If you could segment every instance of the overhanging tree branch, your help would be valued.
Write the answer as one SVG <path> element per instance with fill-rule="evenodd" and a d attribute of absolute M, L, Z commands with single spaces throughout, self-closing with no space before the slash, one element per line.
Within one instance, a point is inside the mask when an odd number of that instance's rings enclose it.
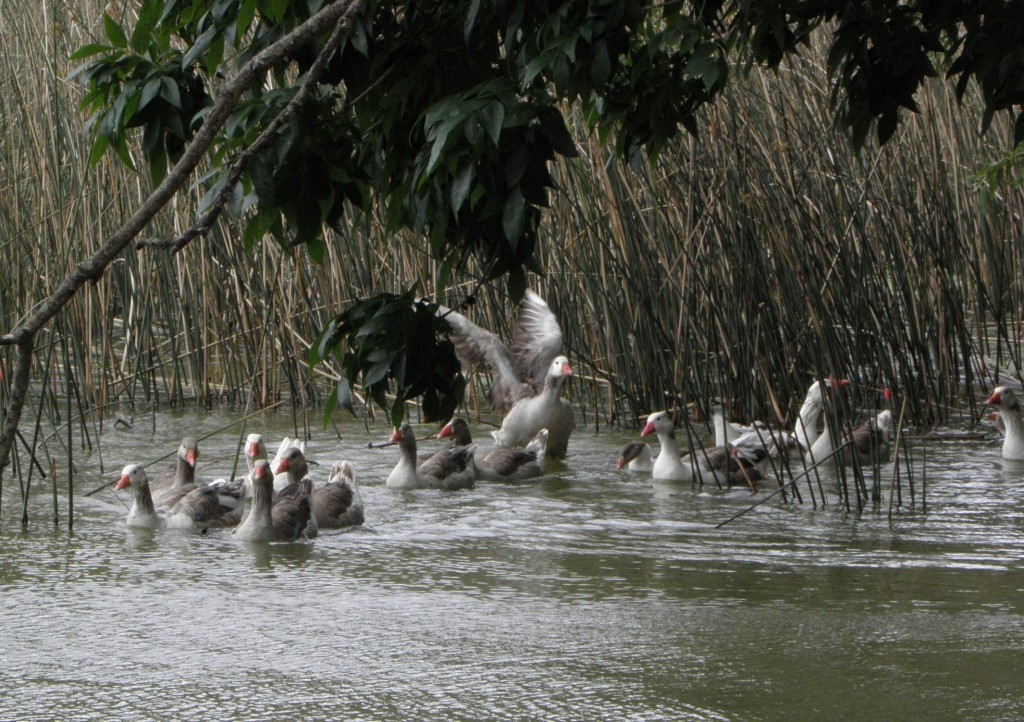
<path fill-rule="evenodd" d="M 221 189 L 212 205 L 192 227 L 173 239 L 144 239 L 136 242 L 136 249 L 151 247 L 170 250 L 174 253 L 181 251 L 193 240 L 208 233 L 233 194 L 233 189 L 238 182 L 252 158 L 271 141 L 283 125 L 294 116 L 300 106 L 308 97 L 321 76 L 331 56 L 338 47 L 346 31 L 351 25 L 351 15 L 346 15 L 335 28 L 331 36 L 304 77 L 296 94 L 250 146 L 240 153 L 233 163 Z M 352 5 L 362 4 L 362 0 Z"/>

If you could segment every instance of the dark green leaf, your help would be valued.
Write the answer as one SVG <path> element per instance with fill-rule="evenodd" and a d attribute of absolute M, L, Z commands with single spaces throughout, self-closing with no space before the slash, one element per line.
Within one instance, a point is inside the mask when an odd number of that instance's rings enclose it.
<path fill-rule="evenodd" d="M 524 197 L 518 188 L 513 188 L 510 192 L 503 211 L 502 222 L 505 235 L 510 247 L 514 249 L 517 245 L 522 234 L 524 222 Z"/>
<path fill-rule="evenodd" d="M 107 38 L 115 48 L 128 49 L 128 40 L 124 31 L 108 14 L 104 13 L 103 17 L 104 31 Z"/>
<path fill-rule="evenodd" d="M 70 55 L 69 59 L 73 61 L 80 60 L 90 56 L 109 51 L 114 49 L 110 46 L 97 43 L 91 43 L 81 47 L 72 54 Z"/>

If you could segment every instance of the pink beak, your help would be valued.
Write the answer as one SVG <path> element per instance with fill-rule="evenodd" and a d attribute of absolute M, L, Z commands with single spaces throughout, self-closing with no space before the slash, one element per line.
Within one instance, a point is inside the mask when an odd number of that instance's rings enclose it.
<path fill-rule="evenodd" d="M 118 490 L 122 490 L 132 485 L 127 475 L 121 477 L 118 483 L 115 488 Z"/>
<path fill-rule="evenodd" d="M 438 434 L 438 438 L 446 438 L 453 435 L 453 430 L 451 421 L 444 426 Z M 391 440 L 394 441 L 394 439 Z"/>
<path fill-rule="evenodd" d="M 627 463 L 624 457 L 620 456 L 617 461 L 616 466 L 616 470 L 621 470 Z"/>
<path fill-rule="evenodd" d="M 186 453 L 185 457 L 186 461 L 191 465 L 189 466 L 195 467 L 197 462 L 197 454 L 196 450 L 190 449 Z"/>
<path fill-rule="evenodd" d="M 250 458 L 254 458 L 258 455 L 259 451 L 259 445 L 255 443 L 251 443 L 246 445 L 246 455 Z"/>
<path fill-rule="evenodd" d="M 1001 402 L 1001 392 L 995 392 L 987 399 L 986 404 L 993 405 L 999 405 Z"/>
<path fill-rule="evenodd" d="M 282 459 L 278 464 L 277 470 L 273 473 L 278 474 L 286 472 L 289 468 L 289 464 L 287 459 Z"/>
<path fill-rule="evenodd" d="M 648 422 L 645 426 L 641 433 L 641 437 L 645 437 L 656 432 L 655 426 L 654 426 L 653 422 Z"/>
<path fill-rule="evenodd" d="M 403 439 L 403 435 L 401 429 L 396 428 L 390 438 L 390 442 L 395 443 L 401 442 Z"/>
<path fill-rule="evenodd" d="M 573 372 L 572 368 L 566 363 L 562 368 L 562 376 L 572 376 Z"/>

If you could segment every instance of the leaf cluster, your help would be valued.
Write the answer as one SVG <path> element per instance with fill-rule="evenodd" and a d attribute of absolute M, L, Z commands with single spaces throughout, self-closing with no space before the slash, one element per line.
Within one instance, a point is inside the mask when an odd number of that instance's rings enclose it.
<path fill-rule="evenodd" d="M 414 290 L 403 294 L 381 294 L 368 300 L 357 302 L 330 322 L 314 343 L 309 352 L 309 363 L 314 366 L 330 356 L 339 361 L 345 374 L 330 395 L 326 404 L 325 419 L 329 417 L 337 404 L 355 413 L 350 380 L 362 376 L 362 386 L 368 397 L 389 414 L 393 425 L 398 426 L 403 418 L 405 401 L 421 398 L 424 417 L 429 421 L 446 419 L 452 416 L 465 388 L 465 380 L 452 342 L 448 339 L 449 325 L 437 312 L 439 306 L 415 298 Z M 387 394 L 392 386 L 396 389 L 393 403 L 388 402 Z"/>

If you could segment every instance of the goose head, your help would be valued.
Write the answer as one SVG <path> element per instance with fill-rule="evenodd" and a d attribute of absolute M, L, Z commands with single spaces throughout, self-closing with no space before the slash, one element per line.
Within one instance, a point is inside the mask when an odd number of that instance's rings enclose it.
<path fill-rule="evenodd" d="M 178 450 L 178 457 L 190 466 L 195 468 L 199 454 L 197 440 L 193 437 L 184 437 Z"/>
<path fill-rule="evenodd" d="M 642 438 L 655 433 L 668 435 L 673 438 L 675 425 L 668 411 L 661 411 L 650 414 L 648 418 L 645 426 L 641 433 Z"/>
<path fill-rule="evenodd" d="M 457 445 L 465 445 L 471 443 L 471 434 L 467 422 L 462 417 L 454 417 L 444 426 L 438 434 L 438 438 L 444 438 L 453 437 Z"/>
<path fill-rule="evenodd" d="M 816 381 L 808 388 L 807 400 L 819 403 L 823 403 L 825 393 L 829 393 L 840 390 L 849 385 L 849 380 L 844 378 L 838 379 L 828 377 L 822 380 Z"/>
<path fill-rule="evenodd" d="M 265 491 L 269 494 L 273 488 L 273 474 L 270 468 L 270 463 L 265 459 L 258 459 L 254 465 L 252 473 L 253 485 Z"/>
<path fill-rule="evenodd" d="M 1008 410 L 1015 410 L 1019 408 L 1020 404 L 1012 390 L 1008 387 L 1004 386 L 999 386 L 994 389 L 992 395 L 987 399 L 986 404 L 998 407 L 998 408 Z"/>
<path fill-rule="evenodd" d="M 123 468 L 120 479 L 115 488 L 119 490 L 130 488 L 137 490 L 148 486 L 149 479 L 144 469 L 140 466 L 136 464 L 129 464 Z"/>
<path fill-rule="evenodd" d="M 262 435 L 257 433 L 247 435 L 245 449 L 246 457 L 253 460 L 260 458 L 267 459 L 267 452 Z"/>
<path fill-rule="evenodd" d="M 552 362 L 549 368 L 548 375 L 557 379 L 567 376 L 573 376 L 573 371 L 566 356 L 557 356 Z"/>
<path fill-rule="evenodd" d="M 620 470 L 631 462 L 639 458 L 647 446 L 645 442 L 630 442 L 623 446 L 616 462 L 616 469 Z"/>
<path fill-rule="evenodd" d="M 300 479 L 304 477 L 308 474 L 308 464 L 301 449 L 297 447 L 290 447 L 278 463 L 277 467 L 274 471 L 275 474 L 288 473 L 295 479 Z"/>

